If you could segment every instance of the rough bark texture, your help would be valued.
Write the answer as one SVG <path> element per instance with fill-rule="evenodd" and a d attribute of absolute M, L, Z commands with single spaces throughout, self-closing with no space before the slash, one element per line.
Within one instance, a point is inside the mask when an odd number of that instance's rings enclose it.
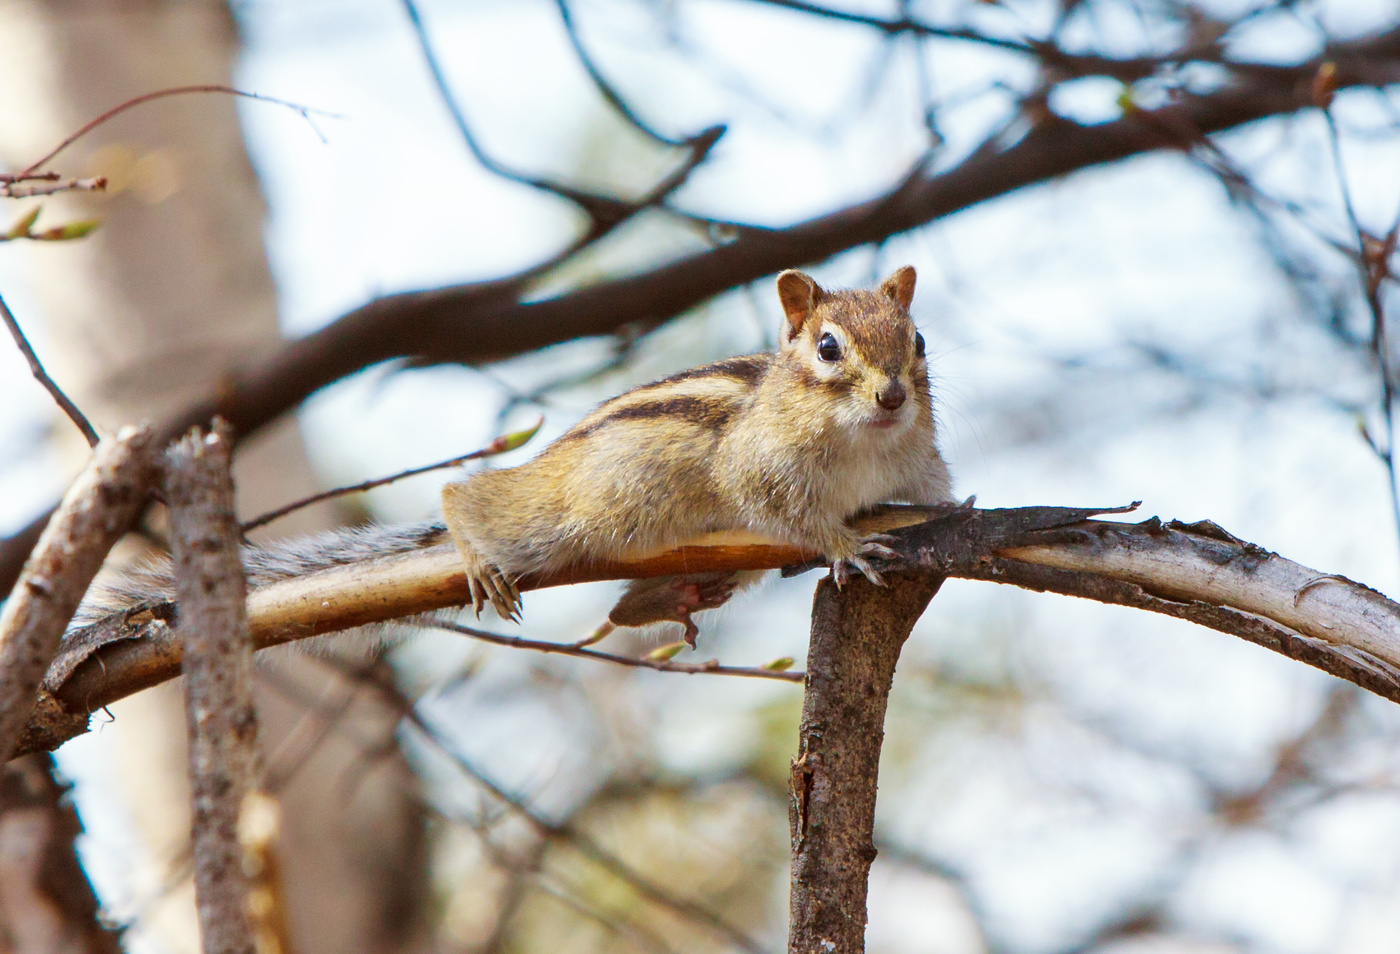
<path fill-rule="evenodd" d="M 1164 523 L 1154 518 L 1135 525 L 1087 518 L 1130 508 L 1031 507 L 995 510 L 889 507 L 857 522 L 861 532 L 891 532 L 908 560 L 932 574 L 1005 583 L 1141 609 L 1188 620 L 1236 636 L 1355 683 L 1383 697 L 1400 703 L 1400 606 L 1371 589 L 1336 575 L 1309 569 L 1233 537 L 1211 522 Z M 253 643 L 260 648 L 347 628 L 459 605 L 466 601 L 466 584 L 455 548 L 444 545 L 325 570 L 260 588 L 248 600 Z M 21 752 L 52 748 L 85 730 L 85 713 L 178 674 L 181 648 L 170 627 L 173 604 L 156 602 L 132 613 L 119 613 L 70 634 L 46 677 L 38 708 L 23 738 Z M 604 579 L 621 579 L 718 569 L 811 568 L 810 554 L 789 546 L 712 539 L 627 563 L 582 565 L 550 578 L 523 578 L 520 589 Z"/>
<path fill-rule="evenodd" d="M 100 922 L 94 891 L 78 861 L 73 840 L 82 832 L 78 816 L 64 797 L 68 788 L 55 779 L 52 756 L 36 754 L 9 762 L 0 773 L 0 950 L 36 954 L 118 954 L 118 935 Z"/>
<path fill-rule="evenodd" d="M 227 426 L 220 421 L 209 435 L 195 430 L 167 452 L 166 498 L 170 507 L 180 615 L 177 631 L 183 640 L 189 739 L 189 761 L 193 795 L 193 859 L 203 954 L 254 954 L 255 944 L 247 913 L 249 881 L 243 869 L 237 822 L 245 799 L 252 788 L 256 762 L 257 733 L 251 693 L 252 649 L 246 614 L 246 598 L 230 469 L 233 449 Z"/>
<path fill-rule="evenodd" d="M 11 756 L 34 708 L 38 688 L 55 655 L 69 621 L 111 547 L 132 526 L 145 503 L 156 474 L 149 429 L 132 427 L 98 444 L 86 469 L 69 489 L 24 568 L 18 587 L 0 609 L 0 760 Z"/>
<path fill-rule="evenodd" d="M 873 836 L 878 771 L 887 701 L 895 668 L 904 642 L 944 578 L 922 573 L 890 575 L 888 586 L 879 589 L 859 578 L 839 591 L 828 578 L 819 583 L 815 594 L 798 754 L 791 766 L 789 815 L 792 857 L 788 951 L 792 954 L 857 954 L 864 951 L 868 871 L 876 855 Z"/>

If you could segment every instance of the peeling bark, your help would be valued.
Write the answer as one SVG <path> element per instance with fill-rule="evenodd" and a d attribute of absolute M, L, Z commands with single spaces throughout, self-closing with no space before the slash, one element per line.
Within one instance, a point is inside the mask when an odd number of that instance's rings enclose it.
<path fill-rule="evenodd" d="M 1400 606 L 1375 591 L 1340 576 L 1312 570 L 1233 537 L 1211 523 L 1163 523 L 1155 518 L 1136 525 L 1088 518 L 1112 509 L 1033 507 L 993 510 L 892 507 L 856 522 L 862 532 L 885 531 L 897 536 L 905 558 L 929 574 L 1000 582 L 1172 615 L 1243 638 L 1400 702 Z M 250 626 L 256 648 L 464 604 L 468 595 L 456 550 L 446 545 L 326 570 L 261 588 L 249 597 Z M 155 604 L 111 617 L 69 635 L 43 684 L 52 701 L 26 732 L 23 751 L 54 747 L 73 736 L 83 714 L 178 674 L 182 648 L 168 621 L 174 617 L 171 604 Z M 621 579 L 723 569 L 761 569 L 818 565 L 812 554 L 749 537 L 708 540 L 629 562 L 587 565 L 551 577 L 523 579 L 521 590 L 601 579 Z"/>

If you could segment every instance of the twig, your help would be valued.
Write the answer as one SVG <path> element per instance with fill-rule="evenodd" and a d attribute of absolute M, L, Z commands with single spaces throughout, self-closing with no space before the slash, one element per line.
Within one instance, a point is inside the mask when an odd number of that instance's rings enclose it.
<path fill-rule="evenodd" d="M 1357 243 L 1354 258 L 1366 303 L 1372 318 L 1370 349 L 1377 363 L 1381 384 L 1381 409 L 1386 435 L 1385 448 L 1378 449 L 1387 474 L 1389 495 L 1396 532 L 1400 539 L 1400 487 L 1396 456 L 1395 383 L 1391 364 L 1384 304 L 1381 297 L 1381 285 L 1389 274 L 1388 259 L 1395 249 L 1400 220 L 1384 240 L 1378 239 L 1363 228 L 1359 221 L 1343 163 L 1339 131 L 1331 106 L 1332 98 L 1326 88 L 1335 76 L 1335 67 L 1329 62 L 1323 64 L 1314 85 L 1314 94 L 1326 122 L 1331 156 L 1347 219 Z"/>
<path fill-rule="evenodd" d="M 495 175 L 568 199 L 576 204 L 596 220 L 607 220 L 621 216 L 626 203 L 616 198 L 578 189 L 568 185 L 509 168 L 493 158 L 485 151 L 473 132 L 449 85 L 433 47 L 420 13 L 414 0 L 401 0 L 401 4 L 411 24 L 415 38 L 440 98 L 447 109 L 464 143 L 477 162 Z"/>
<path fill-rule="evenodd" d="M 446 743 L 438 732 L 425 721 L 409 701 L 390 687 L 384 687 L 385 691 L 397 697 L 397 704 L 404 718 L 436 749 L 496 799 L 507 806 L 541 835 L 565 841 L 581 854 L 631 886 L 639 895 L 689 920 L 708 926 L 740 948 L 752 954 L 765 954 L 765 949 L 745 933 L 713 912 L 694 902 L 675 896 L 668 890 L 640 873 L 571 824 L 552 822 L 540 816 L 475 767 L 464 755 Z"/>
<path fill-rule="evenodd" d="M 795 682 L 801 682 L 805 676 L 803 672 L 757 667 L 736 667 L 720 665 L 716 659 L 701 663 L 687 663 L 664 659 L 630 657 L 582 647 L 575 644 L 565 644 L 514 637 L 493 633 L 450 621 L 434 620 L 429 625 L 436 628 L 464 635 L 496 645 L 603 661 L 632 667 L 687 674 L 712 674 Z"/>
<path fill-rule="evenodd" d="M 607 913 L 576 897 L 571 893 L 550 883 L 537 869 L 532 875 L 536 888 L 576 914 L 594 921 L 612 934 L 630 941 L 636 946 L 666 954 L 678 954 L 677 950 L 655 931 L 643 923 L 632 920 L 620 922 Z"/>
<path fill-rule="evenodd" d="M 305 507 L 328 499 L 369 490 L 417 475 L 475 460 L 498 455 L 521 447 L 539 431 L 544 421 L 543 416 L 533 427 L 523 431 L 503 435 L 495 439 L 486 447 L 461 456 L 353 485 L 336 488 L 312 495 L 266 513 L 242 524 L 239 531 L 246 533 Z"/>
<path fill-rule="evenodd" d="M 16 174 L 0 172 L 0 185 L 25 181 L 53 182 L 61 180 L 61 175 L 55 171 L 47 171 L 45 172 L 34 172 L 22 174 Z"/>
<path fill-rule="evenodd" d="M 32 374 L 39 382 L 80 431 L 91 447 L 95 447 L 101 439 L 87 418 L 57 385 L 46 372 L 11 311 L 0 296 L 0 315 L 19 349 L 28 363 Z"/>
<path fill-rule="evenodd" d="M 643 121 L 625 101 L 617 90 L 602 74 L 581 40 L 567 0 L 555 0 L 558 11 L 567 36 L 580 63 L 601 96 L 633 127 L 657 143 L 670 146 L 684 146 L 689 144 L 689 140 L 677 139 L 665 136 Z"/>
<path fill-rule="evenodd" d="M 590 226 L 580 238 L 550 260 L 549 266 L 553 267 L 590 245 L 642 210 L 656 204 L 679 187 L 698 164 L 703 161 L 725 128 L 720 126 L 707 129 L 684 141 L 689 150 L 688 159 L 677 172 L 667 177 L 644 198 L 634 201 L 578 188 L 556 180 L 531 175 L 504 165 L 486 152 L 473 132 L 452 91 L 433 47 L 415 0 L 401 0 L 401 4 L 411 24 L 416 40 L 439 96 L 447 109 L 464 143 L 476 161 L 493 174 L 569 200 L 585 212 L 590 220 Z"/>
<path fill-rule="evenodd" d="M 393 683 L 345 660 L 328 655 L 323 662 L 376 691 L 387 704 L 430 745 L 494 798 L 523 820 L 539 835 L 568 844 L 578 852 L 630 886 L 641 896 L 684 918 L 711 928 L 751 954 L 764 954 L 763 948 L 742 931 L 697 903 L 678 897 L 636 870 L 567 821 L 552 821 L 545 819 L 475 766 L 470 759 L 445 740 L 442 734 L 424 720 L 413 702 Z"/>
<path fill-rule="evenodd" d="M 0 762 L 12 756 L 36 701 L 36 692 L 59 646 L 64 630 L 111 547 L 136 520 L 156 476 L 150 428 L 129 427 L 99 443 L 83 473 L 72 484 L 23 569 L 19 584 L 0 610 Z"/>
<path fill-rule="evenodd" d="M 168 450 L 164 492 L 171 509 L 172 539 L 180 613 L 177 633 L 182 639 L 190 747 L 189 762 L 193 800 L 193 858 L 202 947 L 209 954 L 254 954 L 256 946 L 248 914 L 249 884 L 238 834 L 240 814 L 252 789 L 256 760 L 256 721 L 251 698 L 252 647 L 249 637 L 231 475 L 232 441 L 227 423 L 216 420 L 211 434 L 196 429 Z"/>
<path fill-rule="evenodd" d="M 1118 58 L 1092 54 L 1071 54 L 1044 40 L 1000 38 L 967 28 L 934 26 L 905 14 L 897 18 L 889 18 L 832 8 L 801 0 L 750 0 L 754 2 L 834 21 L 870 27 L 890 37 L 900 34 L 965 42 L 1033 56 L 1076 76 L 1089 75 L 1106 75 L 1128 82 L 1149 76 L 1161 66 L 1179 62 L 1188 55 L 1184 52 L 1173 56 Z"/>
<path fill-rule="evenodd" d="M 344 717 L 350 701 L 356 698 L 352 692 L 333 702 L 307 697 L 304 688 L 273 667 L 262 667 L 257 676 L 275 691 L 296 703 L 308 713 L 319 715 L 321 724 L 317 738 L 309 743 L 313 749 L 328 732 L 339 733 L 358 749 L 361 758 L 367 761 L 374 759 L 378 747 L 351 730 Z M 544 834 L 530 851 L 535 860 L 521 863 L 511 858 L 489 839 L 489 825 L 467 815 L 448 812 L 425 797 L 418 787 L 414 787 L 408 796 L 450 823 L 467 825 L 481 838 L 483 847 L 494 864 L 516 875 L 530 878 L 542 890 L 554 894 L 554 889 L 545 884 L 538 868 L 538 858 L 551 837 L 566 844 L 573 844 L 568 833 Z M 368 688 L 387 701 L 398 714 L 408 711 L 413 706 L 396 686 L 360 665 L 332 657 L 320 660 L 346 678 L 339 682 Z M 619 930 L 624 934 L 635 931 L 650 934 L 646 928 L 629 918 L 624 925 L 581 903 L 577 913 L 596 921 L 610 930 Z M 479 777 L 437 738 L 429 738 L 430 743 L 450 757 L 477 782 Z M 305 757 L 311 748 L 301 747 L 298 754 L 279 753 L 278 761 L 292 767 Z M 283 784 L 293 768 L 269 774 Z M 625 883 L 632 884 L 628 871 L 612 873 Z M 496 937 L 504 931 L 503 925 L 498 922 Z M 521 901 L 518 895 L 509 907 L 513 907 Z M 491 950 L 489 942 L 482 949 Z"/>
<path fill-rule="evenodd" d="M 26 180 L 42 180 L 37 184 L 20 186 L 19 181 L 27 181 L 17 177 L 9 178 L 0 176 L 0 197 L 9 198 L 25 198 L 48 195 L 68 191 L 104 191 L 107 185 L 107 178 L 102 176 L 61 180 L 55 176 L 50 180 L 50 176 L 30 176 Z"/>
<path fill-rule="evenodd" d="M 312 112 L 328 116 L 335 115 L 308 107 L 261 94 L 253 93 L 218 84 L 201 84 L 168 88 L 141 95 L 128 100 L 106 111 L 66 138 L 49 152 L 14 176 L 14 180 L 31 178 L 44 166 L 69 146 L 96 128 L 122 113 L 153 100 L 186 94 L 221 94 L 256 100 L 286 107 L 298 113 L 315 129 L 310 117 Z"/>

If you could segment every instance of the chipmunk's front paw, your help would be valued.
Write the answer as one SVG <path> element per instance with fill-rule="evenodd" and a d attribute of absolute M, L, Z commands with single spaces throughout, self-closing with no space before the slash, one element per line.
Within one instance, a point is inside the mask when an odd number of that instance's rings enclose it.
<path fill-rule="evenodd" d="M 498 567 L 480 560 L 469 561 L 465 571 L 469 584 L 472 606 L 478 620 L 485 605 L 488 601 L 502 618 L 514 621 L 520 620 L 521 599 L 517 588 Z"/>
<path fill-rule="evenodd" d="M 889 546 L 899 542 L 896 538 L 886 534 L 872 534 L 862 540 L 856 555 L 835 560 L 832 564 L 832 577 L 839 589 L 852 578 L 853 571 L 857 571 L 874 585 L 881 586 L 885 584 L 881 571 L 890 569 L 904 560 L 903 554 Z"/>

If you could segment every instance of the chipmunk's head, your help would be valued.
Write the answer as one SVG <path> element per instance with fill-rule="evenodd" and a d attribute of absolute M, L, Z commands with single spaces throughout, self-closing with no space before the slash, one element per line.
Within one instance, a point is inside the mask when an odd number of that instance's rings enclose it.
<path fill-rule="evenodd" d="M 931 410 L 924 340 L 915 327 L 909 312 L 915 284 L 915 269 L 907 265 L 897 270 L 874 291 L 826 291 L 804 272 L 789 269 L 777 277 L 777 288 L 786 317 L 779 348 L 779 360 L 796 374 L 799 380 L 834 401 L 833 417 L 841 425 L 855 431 L 875 433 L 903 431 Z"/>

